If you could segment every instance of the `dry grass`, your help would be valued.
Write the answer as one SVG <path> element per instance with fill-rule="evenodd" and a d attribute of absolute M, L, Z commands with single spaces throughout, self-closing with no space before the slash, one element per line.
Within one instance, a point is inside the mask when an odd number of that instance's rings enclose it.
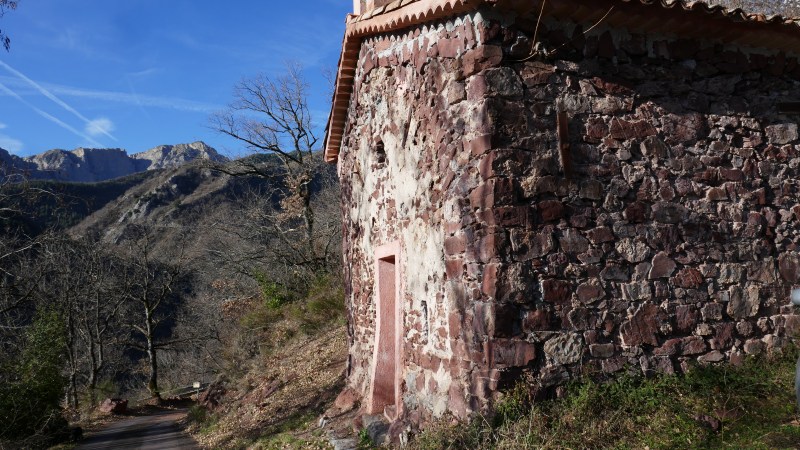
<path fill-rule="evenodd" d="M 316 423 L 319 416 L 333 400 L 343 385 L 343 374 L 347 353 L 346 329 L 341 325 L 318 332 L 312 336 L 295 339 L 276 349 L 261 361 L 235 386 L 230 386 L 225 406 L 221 411 L 210 414 L 204 423 L 192 425 L 191 432 L 204 448 L 225 449 L 246 448 L 329 448 L 328 444 L 317 429 Z"/>

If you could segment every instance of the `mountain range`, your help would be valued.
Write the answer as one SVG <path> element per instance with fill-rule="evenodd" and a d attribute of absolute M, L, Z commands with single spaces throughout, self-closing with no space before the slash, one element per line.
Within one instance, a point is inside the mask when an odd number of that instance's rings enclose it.
<path fill-rule="evenodd" d="M 215 162 L 228 162 L 228 158 L 220 154 L 214 149 L 203 142 L 199 141 L 190 144 L 162 145 L 146 151 L 129 155 L 125 150 L 116 148 L 111 149 L 79 148 L 71 151 L 56 149 L 26 157 L 17 157 L 0 147 L 0 166 L 5 166 L 6 170 L 23 173 L 30 179 L 63 181 L 70 182 L 99 182 L 151 170 L 179 167 L 188 162 L 199 160 L 209 160 Z"/>

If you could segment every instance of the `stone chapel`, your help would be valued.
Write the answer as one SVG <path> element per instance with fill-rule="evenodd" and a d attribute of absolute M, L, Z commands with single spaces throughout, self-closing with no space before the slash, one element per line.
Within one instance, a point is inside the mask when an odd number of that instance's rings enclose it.
<path fill-rule="evenodd" d="M 460 419 L 491 406 L 497 392 L 525 377 L 535 389 L 551 389 L 578 375 L 609 375 L 623 371 L 677 373 L 697 364 L 731 363 L 785 346 L 800 327 L 800 319 L 788 302 L 789 290 L 800 282 L 800 22 L 780 15 L 767 16 L 698 1 L 662 0 L 357 0 L 348 18 L 325 143 L 325 160 L 337 164 L 342 192 L 345 281 L 349 315 L 348 388 L 361 399 L 362 412 L 417 423 L 448 414 Z"/>

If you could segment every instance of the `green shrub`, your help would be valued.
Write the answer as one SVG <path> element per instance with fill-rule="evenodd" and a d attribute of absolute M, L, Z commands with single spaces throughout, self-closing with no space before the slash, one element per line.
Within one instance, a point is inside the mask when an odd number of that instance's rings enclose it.
<path fill-rule="evenodd" d="M 367 428 L 362 428 L 358 434 L 358 439 L 357 448 L 360 450 L 364 450 L 377 448 L 369 435 Z"/>
<path fill-rule="evenodd" d="M 45 435 L 54 433 L 64 426 L 65 422 L 61 415 L 60 403 L 63 398 L 66 380 L 61 373 L 65 342 L 65 332 L 63 320 L 57 312 L 52 310 L 39 311 L 26 332 L 23 348 L 17 360 L 9 362 L 2 370 L 4 382 L 0 384 L 0 437 L 6 439 L 21 439 L 37 434 Z"/>
<path fill-rule="evenodd" d="M 201 425 L 205 424 L 209 417 L 208 411 L 205 407 L 198 405 L 194 405 L 189 408 L 187 415 L 189 422 Z"/>
<path fill-rule="evenodd" d="M 290 302 L 292 296 L 286 287 L 272 280 L 265 274 L 261 272 L 256 272 L 254 278 L 258 284 L 262 299 L 264 303 L 268 308 L 277 309 Z"/>
<path fill-rule="evenodd" d="M 532 402 L 528 400 L 527 387 L 521 385 L 506 393 L 491 415 L 474 417 L 469 423 L 453 426 L 436 424 L 416 437 L 412 447 L 422 449 L 451 448 L 490 448 L 505 449 L 528 448 L 644 448 L 656 449 L 691 448 L 796 448 L 800 438 L 800 428 L 791 424 L 796 418 L 793 384 L 796 352 L 790 351 L 771 358 L 748 358 L 741 367 L 726 365 L 696 367 L 683 376 L 659 376 L 648 378 L 640 376 L 624 375 L 607 382 L 584 380 L 567 385 L 567 395 L 561 399 Z"/>
<path fill-rule="evenodd" d="M 303 301 L 293 304 L 289 314 L 300 323 L 300 329 L 306 333 L 311 334 L 343 318 L 345 311 L 344 291 L 339 277 L 326 274 L 318 277 L 313 281 Z"/>

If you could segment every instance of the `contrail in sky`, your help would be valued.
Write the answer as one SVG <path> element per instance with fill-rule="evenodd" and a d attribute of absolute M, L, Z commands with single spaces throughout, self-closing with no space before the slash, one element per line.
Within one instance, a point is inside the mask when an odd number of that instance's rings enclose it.
<path fill-rule="evenodd" d="M 105 102 L 119 103 L 147 108 L 151 107 L 205 114 L 223 109 L 224 105 L 213 104 L 179 98 L 143 95 L 133 90 L 126 92 L 91 90 L 55 84 L 44 83 L 40 85 L 50 92 L 65 97 L 87 98 Z M 17 77 L 0 75 L 0 81 L 13 88 L 22 88 L 24 83 L 26 91 L 21 95 L 27 95 L 29 86 Z"/>
<path fill-rule="evenodd" d="M 31 85 L 43 95 L 85 122 L 86 125 L 91 125 L 91 120 L 87 118 L 78 111 L 57 97 L 49 91 L 31 79 L 2 61 L 0 61 L 0 66 L 1 66 L 19 78 Z M 99 129 L 100 132 L 116 142 L 118 140 L 106 130 L 102 129 Z"/>
<path fill-rule="evenodd" d="M 25 100 L 20 96 L 5 86 L 4 84 L 0 83 L 0 91 L 4 92 L 8 95 L 13 97 L 32 109 L 41 116 L 66 129 L 74 134 L 87 140 L 93 147 L 102 147 L 102 145 L 92 138 L 69 125 L 59 119 L 40 109 Z"/>

